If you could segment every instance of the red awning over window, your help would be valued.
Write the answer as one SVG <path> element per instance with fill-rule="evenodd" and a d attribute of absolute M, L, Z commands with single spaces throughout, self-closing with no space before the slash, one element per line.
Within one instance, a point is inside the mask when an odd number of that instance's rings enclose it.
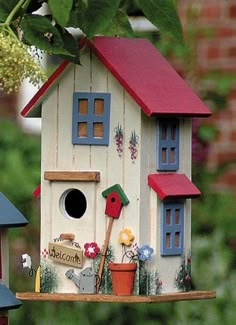
<path fill-rule="evenodd" d="M 189 179 L 185 174 L 169 173 L 165 173 L 161 174 L 152 174 L 148 175 L 148 184 L 157 194 L 161 200 L 169 198 L 192 198 L 197 197 L 202 193 L 198 189 Z"/>

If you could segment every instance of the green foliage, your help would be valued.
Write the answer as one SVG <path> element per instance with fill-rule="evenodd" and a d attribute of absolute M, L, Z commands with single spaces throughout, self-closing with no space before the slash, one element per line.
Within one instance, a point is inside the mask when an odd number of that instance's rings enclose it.
<path fill-rule="evenodd" d="M 190 291 L 191 289 L 191 258 L 189 255 L 188 257 L 182 256 L 182 258 L 180 266 L 176 276 L 176 285 L 179 290 L 184 291 Z"/>
<path fill-rule="evenodd" d="M 235 207 L 232 203 L 235 199 L 233 193 L 226 191 L 219 192 L 215 192 L 211 191 L 205 192 L 203 197 L 197 200 L 193 205 L 193 214 L 196 218 L 193 217 L 192 223 L 196 230 L 201 233 L 207 234 L 212 233 L 216 229 L 221 228 L 221 232 L 225 239 L 225 241 L 235 237 Z"/>
<path fill-rule="evenodd" d="M 114 17 L 110 22 L 110 23 L 102 32 L 103 35 L 116 35 L 129 37 L 133 37 L 134 35 L 132 28 L 127 15 L 125 12 L 119 9 Z"/>
<path fill-rule="evenodd" d="M 64 49 L 64 42 L 62 37 L 59 31 L 56 27 L 52 25 L 51 21 L 47 18 L 43 16 L 34 14 L 26 14 L 22 19 L 20 26 L 23 32 L 24 38 L 27 43 L 34 45 L 42 50 L 46 51 L 51 54 L 58 54 L 69 55 L 70 53 Z"/>
<path fill-rule="evenodd" d="M 46 261 L 41 265 L 40 282 L 40 288 L 41 292 L 48 293 L 56 291 L 56 290 L 58 286 L 58 277 L 54 267 Z"/>
<path fill-rule="evenodd" d="M 7 18 L 9 14 L 17 4 L 18 2 L 18 0 L 10 0 L 6 1 L 2 0 L 0 2 L 0 22 L 4 22 Z"/>
<path fill-rule="evenodd" d="M 49 53 L 63 56 L 67 54 L 67 59 L 78 63 L 79 50 L 75 51 L 76 41 L 72 35 L 70 35 L 70 46 L 67 46 L 67 42 L 69 33 L 67 27 L 80 28 L 87 38 L 92 38 L 97 34 L 133 37 L 133 31 L 127 14 L 125 10 L 129 10 L 130 6 L 130 0 L 112 0 L 62 0 L 59 2 L 56 0 L 22 0 L 18 1 L 12 0 L 5 2 L 5 0 L 0 0 L 0 21 L 2 21 L 2 26 L 7 26 L 14 30 L 16 26 L 20 27 L 23 33 L 23 41 Z M 135 3 L 139 11 L 145 15 L 148 20 L 162 32 L 170 35 L 177 40 L 181 45 L 183 42 L 183 37 L 181 25 L 176 9 L 176 6 L 172 0 L 152 0 L 150 1 L 140 0 Z M 47 3 L 51 14 L 46 16 L 33 14 L 33 11 L 40 8 L 43 3 Z M 72 39 L 74 39 L 74 43 L 72 47 Z"/>
<path fill-rule="evenodd" d="M 120 0 L 112 0 L 114 1 L 106 0 L 99 0 L 101 1 L 93 0 L 88 0 L 88 5 L 84 13 L 83 26 L 83 30 L 87 37 L 87 38 L 91 38 L 96 34 L 102 33 L 102 32 L 107 29 L 105 28 L 110 25 L 110 23 L 115 16 L 117 11 L 119 7 Z"/>
<path fill-rule="evenodd" d="M 54 18 L 57 23 L 62 26 L 65 27 L 68 21 L 70 16 L 70 12 L 72 8 L 73 2 L 73 0 L 60 0 L 60 5 L 58 5 L 58 0 L 48 0 L 48 4 Z"/>
<path fill-rule="evenodd" d="M 210 70 L 205 73 L 202 77 L 204 83 L 209 83 L 213 85 L 213 89 L 220 95 L 227 95 L 235 82 L 236 78 L 236 76 L 235 72 L 228 72 L 220 71 L 213 69 L 215 70 Z"/>
<path fill-rule="evenodd" d="M 101 281 L 100 282 L 99 292 L 100 292 L 103 294 L 110 294 L 112 293 L 112 289 L 111 272 L 108 267 L 108 263 L 112 261 L 114 261 L 114 256 L 113 249 L 111 245 L 109 245 L 108 248 L 106 255 L 105 261 L 104 262 L 104 266 L 101 279 L 97 279 L 97 282 Z M 99 253 L 95 258 L 93 261 L 93 267 L 96 274 L 98 274 L 99 269 L 102 256 L 103 248 L 104 247 L 102 247 Z"/>
<path fill-rule="evenodd" d="M 73 2 L 72 10 L 70 11 L 70 15 L 69 20 L 67 24 L 68 27 L 78 28 L 78 25 L 80 29 L 83 30 L 84 12 L 85 12 L 87 7 L 86 5 L 86 1 L 80 0 L 78 0 Z"/>
<path fill-rule="evenodd" d="M 71 34 L 65 29 L 60 29 L 59 25 L 58 27 L 57 25 L 58 30 L 60 31 L 62 40 L 63 42 L 64 52 L 68 54 L 60 54 L 60 56 L 61 58 L 72 62 L 76 64 L 80 64 L 80 57 L 79 55 L 77 43 Z"/>
<path fill-rule="evenodd" d="M 7 2 L 4 0 L 0 0 L 0 33 L 5 41 L 6 34 L 19 42 L 14 42 L 19 49 L 23 44 L 26 51 L 22 57 L 25 57 L 30 51 L 29 47 L 35 47 L 49 54 L 59 55 L 62 58 L 77 64 L 80 64 L 78 41 L 77 37 L 68 30 L 69 26 L 80 30 L 80 35 L 84 36 L 88 39 L 92 39 L 96 35 L 107 35 L 129 37 L 133 37 L 134 33 L 127 13 L 130 9 L 133 1 L 127 0 L 62 0 L 59 2 L 56 0 L 10 0 Z M 173 0 L 151 0 L 149 1 L 139 0 L 135 2 L 140 14 L 145 16 L 161 33 L 165 33 L 176 39 L 179 45 L 183 47 L 183 35 L 180 21 L 177 13 L 176 6 Z M 39 84 L 42 78 L 40 68 L 36 64 L 39 77 L 35 80 L 35 70 L 24 61 L 16 70 L 10 83 L 7 77 L 0 84 L 0 89 L 9 93 L 18 91 L 20 85 L 23 79 L 27 79 L 27 73 L 30 75 L 29 80 L 35 84 Z M 9 62 L 15 62 L 16 58 L 14 50 L 7 55 L 3 52 L 2 57 L 9 63 L 4 71 L 5 65 L 0 66 L 0 74 L 3 75 L 5 70 L 9 70 L 11 66 Z M 45 15 L 41 14 L 35 14 L 34 11 L 41 8 L 42 4 L 47 4 L 50 13 Z M 4 40 L 0 45 L 0 53 L 4 47 Z"/>
<path fill-rule="evenodd" d="M 208 124 L 204 124 L 200 126 L 198 130 L 198 135 L 201 140 L 208 142 L 213 142 L 215 140 L 217 133 L 218 135 L 218 130 L 213 126 Z"/>
<path fill-rule="evenodd" d="M 139 290 L 139 294 L 142 295 L 156 295 L 161 293 L 162 289 L 162 282 L 160 278 L 159 280 L 159 276 L 157 271 L 152 271 L 148 270 L 145 262 L 141 261 L 139 261 L 138 276 L 137 283 L 138 281 Z"/>
<path fill-rule="evenodd" d="M 164 32 L 166 32 L 172 36 L 182 44 L 183 44 L 183 36 L 181 24 L 179 18 L 178 20 L 178 15 L 173 0 L 148 0 L 150 1 L 142 0 L 138 0 L 139 5 L 144 14 L 151 23 L 159 29 Z"/>
<path fill-rule="evenodd" d="M 29 213 L 32 207 L 32 193 L 40 181 L 40 138 L 28 135 L 23 133 L 19 126 L 14 122 L 10 120 L 2 120 L 0 122 L 0 166 L 1 174 L 0 191 L 4 193 L 22 213 L 29 217 L 30 217 Z"/>

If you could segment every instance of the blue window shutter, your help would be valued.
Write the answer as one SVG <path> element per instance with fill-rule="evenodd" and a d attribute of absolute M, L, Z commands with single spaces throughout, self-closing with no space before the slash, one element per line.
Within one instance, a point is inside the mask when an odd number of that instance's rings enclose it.
<path fill-rule="evenodd" d="M 111 93 L 99 93 L 79 92 L 75 92 L 73 96 L 73 103 L 72 126 L 72 144 L 97 145 L 109 145 L 110 116 L 110 107 Z M 102 104 L 102 112 L 96 112 L 96 104 L 99 100 Z"/>
<path fill-rule="evenodd" d="M 162 205 L 161 222 L 161 232 L 160 236 L 161 240 L 161 256 L 176 255 L 182 255 L 183 251 L 184 239 L 184 203 L 174 202 L 170 202 L 166 203 L 164 201 Z"/>
<path fill-rule="evenodd" d="M 163 119 L 158 121 L 157 132 L 157 170 L 176 171 L 179 167 L 179 120 L 175 119 Z"/>
<path fill-rule="evenodd" d="M 0 279 L 2 279 L 2 261 L 1 246 L 1 241 L 2 243 L 1 238 L 1 229 L 0 232 Z"/>

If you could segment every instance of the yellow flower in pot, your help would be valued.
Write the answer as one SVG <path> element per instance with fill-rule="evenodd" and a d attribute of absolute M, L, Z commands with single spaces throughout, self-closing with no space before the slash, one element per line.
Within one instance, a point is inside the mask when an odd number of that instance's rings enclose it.
<path fill-rule="evenodd" d="M 121 230 L 119 234 L 118 240 L 120 244 L 127 246 L 131 246 L 133 242 L 133 241 L 135 238 L 133 234 L 131 229 L 129 228 L 125 228 Z"/>
<path fill-rule="evenodd" d="M 135 272 L 137 268 L 137 264 L 135 262 L 123 263 L 125 257 L 127 252 L 126 249 L 127 246 L 131 246 L 134 239 L 135 238 L 130 228 L 125 228 L 120 231 L 118 238 L 119 243 L 122 244 L 122 248 L 124 249 L 124 252 L 121 263 L 114 263 L 110 262 L 108 266 L 111 271 L 112 277 L 112 281 L 113 293 L 116 295 L 131 295 L 133 291 L 134 285 Z"/>
<path fill-rule="evenodd" d="M 111 271 L 112 277 L 112 281 L 113 293 L 116 295 L 130 295 L 133 293 L 134 285 L 135 274 L 137 267 L 137 260 L 145 261 L 150 259 L 153 252 L 153 249 L 147 245 L 145 245 L 140 248 L 138 248 L 137 244 L 133 245 L 133 249 L 126 249 L 131 246 L 135 238 L 135 237 L 130 228 L 125 228 L 120 231 L 118 238 L 119 243 L 122 245 L 123 250 L 123 254 L 121 263 L 115 263 L 109 262 L 108 266 Z M 123 261 L 128 258 L 129 262 L 127 264 Z"/>

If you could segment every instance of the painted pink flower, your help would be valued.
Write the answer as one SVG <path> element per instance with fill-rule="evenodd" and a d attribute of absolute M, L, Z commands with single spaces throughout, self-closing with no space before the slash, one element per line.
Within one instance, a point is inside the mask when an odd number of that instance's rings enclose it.
<path fill-rule="evenodd" d="M 84 246 L 85 252 L 84 250 L 84 255 L 87 257 L 91 258 L 95 258 L 99 252 L 100 250 L 100 249 L 97 244 L 98 243 L 92 242 L 90 243 L 86 243 Z"/>
<path fill-rule="evenodd" d="M 48 255 L 48 251 L 45 247 L 45 249 L 43 249 L 41 253 L 44 258 L 46 258 Z"/>

